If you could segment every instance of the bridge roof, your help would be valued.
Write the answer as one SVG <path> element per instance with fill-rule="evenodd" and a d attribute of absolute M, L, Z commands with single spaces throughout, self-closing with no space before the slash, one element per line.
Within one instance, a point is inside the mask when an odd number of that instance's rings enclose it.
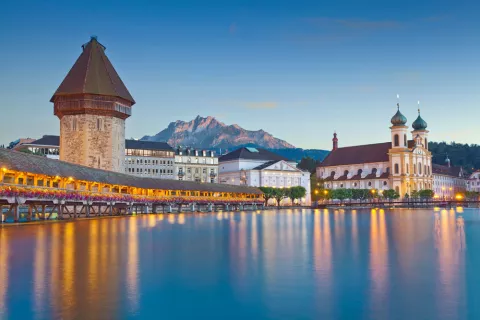
<path fill-rule="evenodd" d="M 71 177 L 76 180 L 101 183 L 105 184 L 134 187 L 146 189 L 169 190 L 194 191 L 207 192 L 225 192 L 255 194 L 263 194 L 260 190 L 256 188 L 244 186 L 237 186 L 224 184 L 204 183 L 189 181 L 168 180 L 143 177 L 137 177 L 125 174 L 87 167 L 31 154 L 5 149 L 0 149 L 0 167 L 16 171 L 49 176 Z"/>

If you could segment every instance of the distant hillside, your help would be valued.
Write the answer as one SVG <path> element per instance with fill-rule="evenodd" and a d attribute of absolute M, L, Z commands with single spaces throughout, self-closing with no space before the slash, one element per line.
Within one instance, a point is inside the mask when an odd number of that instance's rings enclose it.
<path fill-rule="evenodd" d="M 453 167 L 454 166 L 461 166 L 464 168 L 465 172 L 470 173 L 475 170 L 480 168 L 480 146 L 476 144 L 471 144 L 471 145 L 452 142 L 448 144 L 445 142 L 429 142 L 429 149 L 432 153 L 432 162 L 438 164 L 444 165 L 447 153 Z"/>

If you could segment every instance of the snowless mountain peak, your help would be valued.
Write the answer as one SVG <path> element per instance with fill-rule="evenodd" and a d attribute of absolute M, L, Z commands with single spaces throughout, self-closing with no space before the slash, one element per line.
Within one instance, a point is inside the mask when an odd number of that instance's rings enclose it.
<path fill-rule="evenodd" d="M 174 146 L 181 145 L 204 149 L 223 148 L 231 148 L 239 146 L 252 145 L 264 148 L 273 149 L 284 149 L 295 148 L 294 146 L 283 140 L 274 137 L 263 130 L 252 131 L 244 129 L 237 124 L 231 125 L 226 125 L 215 118 L 211 116 L 203 117 L 199 115 L 196 118 L 188 122 L 179 120 L 170 123 L 168 127 L 153 136 L 145 136 L 141 140 L 158 141 L 165 141 Z"/>

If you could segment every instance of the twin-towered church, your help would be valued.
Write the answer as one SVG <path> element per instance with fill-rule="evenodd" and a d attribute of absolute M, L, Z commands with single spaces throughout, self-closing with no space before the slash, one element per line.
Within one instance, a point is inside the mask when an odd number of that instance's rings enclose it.
<path fill-rule="evenodd" d="M 377 189 L 382 190 L 395 189 L 402 198 L 414 190 L 433 189 L 432 156 L 428 148 L 428 138 L 427 123 L 421 118 L 419 109 L 417 118 L 412 125 L 413 131 L 408 132 L 407 119 L 400 111 L 399 104 L 397 104 L 397 111 L 391 120 L 391 141 L 388 142 L 339 148 L 337 134 L 334 132 L 333 149 L 322 163 L 316 169 L 317 178 L 324 179 L 326 188 L 334 189 L 341 188 L 364 189 Z"/>

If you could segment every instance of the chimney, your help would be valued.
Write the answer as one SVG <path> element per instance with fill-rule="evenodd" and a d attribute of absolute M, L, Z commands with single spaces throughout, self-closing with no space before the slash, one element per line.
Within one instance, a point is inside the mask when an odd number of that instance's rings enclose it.
<path fill-rule="evenodd" d="M 333 147 L 332 151 L 334 151 L 338 149 L 338 140 L 336 132 L 334 132 L 334 136 L 332 140 L 333 142 Z"/>

